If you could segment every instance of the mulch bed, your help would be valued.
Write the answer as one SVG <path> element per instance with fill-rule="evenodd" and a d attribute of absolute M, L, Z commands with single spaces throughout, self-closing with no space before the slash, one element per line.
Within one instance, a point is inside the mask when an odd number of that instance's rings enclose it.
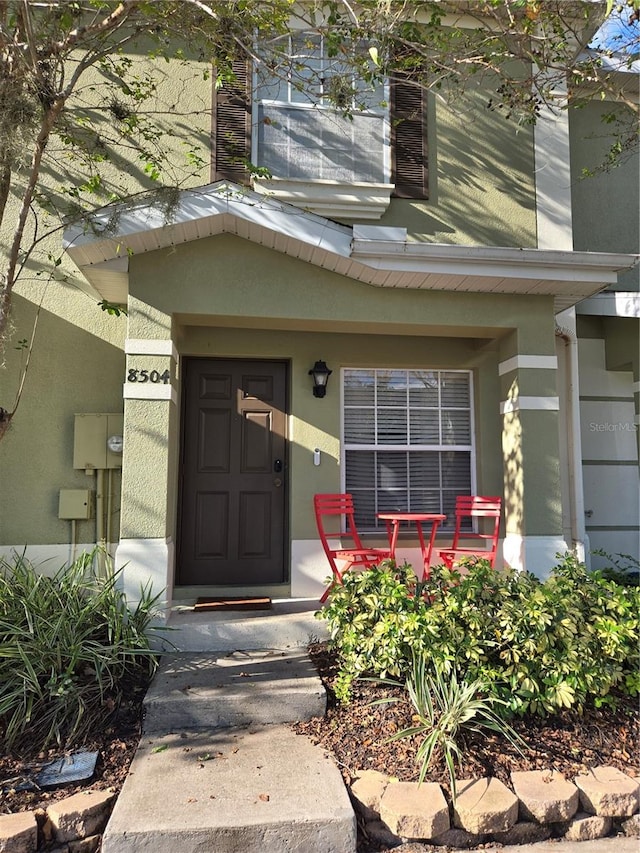
<path fill-rule="evenodd" d="M 547 718 L 527 717 L 510 722 L 529 747 L 522 756 L 506 739 L 491 733 L 466 737 L 461 742 L 461 761 L 456 770 L 456 779 L 494 776 L 510 786 L 510 773 L 514 770 L 551 769 L 562 773 L 570 779 L 594 766 L 611 765 L 631 776 L 640 776 L 640 718 L 637 701 L 621 696 L 617 709 L 586 709 L 582 715 L 569 711 Z M 322 643 L 311 647 L 311 656 L 328 691 L 329 705 L 325 718 L 295 724 L 295 731 L 306 735 L 333 755 L 348 786 L 362 769 L 375 769 L 401 781 L 418 781 L 420 769 L 415 757 L 420 738 L 404 738 L 388 742 L 393 733 L 415 724 L 413 709 L 403 689 L 396 689 L 365 681 L 355 682 L 352 700 L 348 705 L 337 705 L 331 687 L 337 671 L 334 657 Z M 442 756 L 436 753 L 425 781 L 438 783 L 450 794 L 449 775 Z M 362 830 L 359 839 L 359 853 L 384 853 L 388 848 L 369 844 Z M 370 704 L 383 696 L 397 700 L 389 704 L 375 705 Z M 443 849 L 424 846 L 425 851 Z"/>
<path fill-rule="evenodd" d="M 618 709 L 586 709 L 582 715 L 569 711 L 547 718 L 529 716 L 510 723 L 528 745 L 524 757 L 504 738 L 489 733 L 485 736 L 473 735 L 463 740 L 462 758 L 456 778 L 476 778 L 489 775 L 508 783 L 511 770 L 551 769 L 572 777 L 594 766 L 605 764 L 614 766 L 629 775 L 640 776 L 640 718 L 637 701 L 621 696 Z M 296 731 L 307 735 L 334 755 L 347 784 L 351 783 L 360 769 L 376 769 L 402 781 L 418 781 L 420 767 L 416 762 L 418 737 L 387 741 L 395 732 L 416 724 L 412 719 L 413 709 L 403 689 L 394 689 L 366 681 L 356 681 L 352 701 L 347 705 L 337 705 L 331 688 L 336 674 L 335 659 L 323 643 L 311 647 L 312 658 L 328 691 L 329 707 L 326 717 L 296 724 Z M 436 755 L 426 780 L 439 783 L 449 791 L 449 776 L 442 757 Z M 396 699 L 393 703 L 372 706 L 372 702 L 386 696 Z"/>
<path fill-rule="evenodd" d="M 99 752 L 95 775 L 89 783 L 73 784 L 47 790 L 18 791 L 4 781 L 31 775 L 47 762 L 63 757 L 67 752 L 54 748 L 35 754 L 26 747 L 17 755 L 0 754 L 0 814 L 31 810 L 43 809 L 51 802 L 71 796 L 86 788 L 99 789 L 111 788 L 118 793 L 124 782 L 140 738 L 142 717 L 142 703 L 146 690 L 146 684 L 131 684 L 118 710 L 108 722 L 104 729 L 81 745 L 76 745 L 73 751 L 86 750 Z"/>

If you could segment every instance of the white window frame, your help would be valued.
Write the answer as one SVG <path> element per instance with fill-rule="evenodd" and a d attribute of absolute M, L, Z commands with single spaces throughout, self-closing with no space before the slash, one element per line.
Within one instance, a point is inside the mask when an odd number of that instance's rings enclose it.
<path fill-rule="evenodd" d="M 366 218 L 379 218 L 388 206 L 393 185 L 389 183 L 391 179 L 391 130 L 389 106 L 390 91 L 389 84 L 385 83 L 383 91 L 383 99 L 387 106 L 355 111 L 367 115 L 379 117 L 382 122 L 382 166 L 383 182 L 379 183 L 367 181 L 335 181 L 335 187 L 363 186 L 376 187 L 389 187 L 389 192 L 379 213 Z M 257 99 L 259 75 L 254 63 L 252 87 L 253 94 L 251 119 L 254 130 L 251 135 L 251 161 L 260 167 L 258 138 L 259 134 L 258 127 L 260 105 L 273 106 L 290 110 L 310 110 L 316 113 L 325 112 L 339 115 L 339 111 L 330 104 L 314 104 L 290 100 Z M 311 177 L 299 178 L 278 178 L 276 175 L 273 181 L 280 192 L 287 191 L 283 184 L 316 183 L 324 184 L 333 183 L 322 178 Z M 267 187 L 272 178 L 257 178 L 256 188 Z M 291 92 L 291 83 L 286 86 Z"/>
<path fill-rule="evenodd" d="M 472 370 L 468 369 L 422 366 L 405 367 L 375 366 L 344 366 L 340 372 L 340 406 L 341 426 L 340 443 L 341 491 L 346 492 L 346 450 L 376 451 L 405 453 L 425 451 L 441 452 L 456 451 L 469 453 L 471 494 L 476 494 L 477 484 L 476 459 L 476 430 L 474 398 L 474 375 Z M 415 444 L 393 445 L 367 444 L 347 445 L 345 438 L 346 427 L 345 420 L 346 409 L 345 402 L 345 375 L 349 370 L 400 371 L 407 373 L 414 371 L 431 371 L 439 373 L 463 373 L 469 377 L 469 407 L 470 429 L 470 445 L 432 444 Z M 380 532 L 385 526 L 380 522 L 373 528 L 362 528 L 369 532 Z M 446 524 L 452 528 L 455 522 L 454 517 L 448 517 Z M 376 501 L 375 511 L 378 512 L 378 486 L 374 490 Z M 407 413 L 411 410 L 407 402 Z M 442 492 L 440 488 L 440 497 L 442 500 Z M 378 411 L 376 405 L 373 412 Z M 439 404 L 438 412 L 442 411 Z"/>

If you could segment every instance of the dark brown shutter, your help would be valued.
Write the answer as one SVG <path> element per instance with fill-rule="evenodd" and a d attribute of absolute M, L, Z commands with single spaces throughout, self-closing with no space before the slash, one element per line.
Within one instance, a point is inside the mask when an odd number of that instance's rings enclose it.
<path fill-rule="evenodd" d="M 212 116 L 212 180 L 228 180 L 242 184 L 249 184 L 249 173 L 247 166 L 251 157 L 251 128 L 252 124 L 251 83 L 252 70 L 250 61 L 243 59 L 234 60 L 232 67 L 236 78 L 232 83 L 225 83 L 218 90 L 214 90 Z"/>
<path fill-rule="evenodd" d="M 414 198 L 428 198 L 427 124 L 426 120 L 427 93 L 421 86 L 411 83 L 405 78 L 398 76 L 391 80 L 391 137 L 393 156 L 393 181 L 395 189 L 393 194 L 397 197 Z"/>

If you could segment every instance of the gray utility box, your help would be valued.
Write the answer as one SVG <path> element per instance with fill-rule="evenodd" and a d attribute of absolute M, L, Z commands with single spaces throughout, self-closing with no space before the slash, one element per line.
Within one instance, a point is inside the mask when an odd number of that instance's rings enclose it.
<path fill-rule="evenodd" d="M 74 443 L 74 456 L 73 467 L 77 469 L 101 470 L 122 468 L 122 454 L 110 450 L 107 443 L 112 436 L 122 436 L 123 430 L 123 413 L 99 413 L 97 414 L 75 414 Z"/>
<path fill-rule="evenodd" d="M 68 489 L 61 489 L 59 495 L 59 503 L 58 518 L 62 519 L 77 520 L 84 520 L 92 518 L 92 490 Z"/>

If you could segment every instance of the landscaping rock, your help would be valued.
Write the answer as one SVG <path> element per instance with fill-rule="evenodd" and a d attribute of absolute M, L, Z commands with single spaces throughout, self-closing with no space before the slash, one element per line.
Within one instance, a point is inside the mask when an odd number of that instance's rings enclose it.
<path fill-rule="evenodd" d="M 494 833 L 491 840 L 506 845 L 514 845 L 531 844 L 547 840 L 552 834 L 551 827 L 536 822 L 526 821 L 520 821 L 514 825 L 511 829 L 501 833 Z"/>
<path fill-rule="evenodd" d="M 439 846 L 445 846 L 449 848 L 466 849 L 470 849 L 485 842 L 489 836 L 473 834 L 463 829 L 457 828 L 451 828 L 435 838 L 430 839 L 430 843 Z"/>
<path fill-rule="evenodd" d="M 475 780 L 461 780 L 458 784 L 458 796 L 453 807 L 454 825 L 475 834 L 487 834 L 507 831 L 514 826 L 518 818 L 519 800 L 499 779 L 486 777 Z"/>
<path fill-rule="evenodd" d="M 560 773 L 555 773 L 550 770 L 532 770 L 534 771 L 511 772 L 511 779 L 515 793 L 520 801 L 519 815 L 522 820 L 546 823 L 568 820 L 574 816 L 578 809 L 580 796 L 578 788 Z"/>
<path fill-rule="evenodd" d="M 48 807 L 47 812 L 54 828 L 55 836 L 57 841 L 73 841 L 97 834 L 103 831 L 107 823 L 115 797 L 112 791 L 98 791 L 90 790 L 79 793 L 60 801 L 53 803 Z"/>
<path fill-rule="evenodd" d="M 398 782 L 387 786 L 382 796 L 380 806 L 380 818 L 397 835 L 410 839 L 421 838 L 431 838 L 440 835 L 450 827 L 448 807 L 441 788 L 437 783 L 426 783 Z"/>
<path fill-rule="evenodd" d="M 100 849 L 101 842 L 102 838 L 101 835 L 95 835 L 78 840 L 69 842 L 69 853 L 97 853 Z"/>
<path fill-rule="evenodd" d="M 613 766 L 599 766 L 591 769 L 588 773 L 577 775 L 574 781 L 580 791 L 580 801 L 583 809 L 587 812 L 595 815 L 612 817 L 619 816 L 631 816 L 638 810 L 640 790 L 640 786 L 636 780 L 631 778 Z"/>
<path fill-rule="evenodd" d="M 607 836 L 611 830 L 612 820 L 610 817 L 586 814 L 581 812 L 570 822 L 566 831 L 563 837 L 567 840 L 574 841 L 582 841 L 595 840 Z"/>
<path fill-rule="evenodd" d="M 640 814 L 635 814 L 630 818 L 621 822 L 621 829 L 624 834 L 629 837 L 640 837 Z"/>
<path fill-rule="evenodd" d="M 356 773 L 357 778 L 351 785 L 351 795 L 355 807 L 365 820 L 376 820 L 380 814 L 380 802 L 383 793 L 389 783 L 389 777 L 379 771 L 373 770 L 363 770 Z"/>
<path fill-rule="evenodd" d="M 34 853 L 37 848 L 37 826 L 35 814 L 31 811 L 5 815 L 0 815 L 0 853 Z"/>

